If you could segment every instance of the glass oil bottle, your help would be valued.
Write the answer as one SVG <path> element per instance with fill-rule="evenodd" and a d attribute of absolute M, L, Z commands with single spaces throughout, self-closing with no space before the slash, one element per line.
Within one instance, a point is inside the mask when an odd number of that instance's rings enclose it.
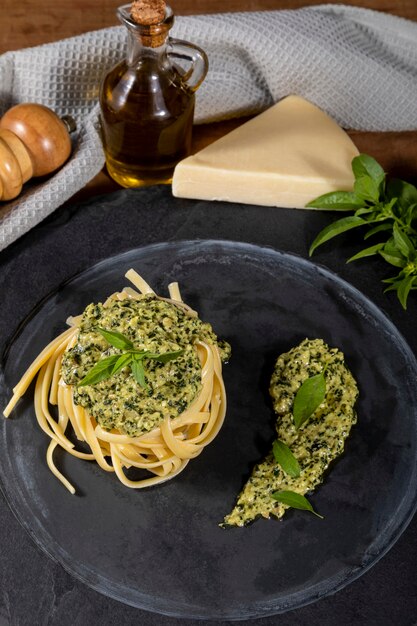
<path fill-rule="evenodd" d="M 203 51 L 192 44 L 167 37 L 174 20 L 172 9 L 163 2 L 163 11 L 156 17 L 151 18 L 154 23 L 139 23 L 132 18 L 134 4 L 118 7 L 118 17 L 128 30 L 128 45 L 127 58 L 122 61 L 105 76 L 101 86 L 100 95 L 102 136 L 108 171 L 112 178 L 125 187 L 137 187 L 153 184 L 171 182 L 175 164 L 190 153 L 194 110 L 195 92 L 204 80 L 208 67 L 207 57 Z M 181 67 L 186 62 L 186 70 Z M 175 63 L 181 60 L 181 66 Z"/>

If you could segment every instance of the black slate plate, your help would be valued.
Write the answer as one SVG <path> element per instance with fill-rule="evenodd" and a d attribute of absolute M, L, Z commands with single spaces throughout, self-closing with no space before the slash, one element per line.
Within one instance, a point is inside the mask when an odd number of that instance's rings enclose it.
<path fill-rule="evenodd" d="M 0 456 L 0 466 L 4 492 L 20 520 L 41 548 L 75 575 L 100 592 L 137 607 L 183 617 L 242 619 L 278 613 L 307 603 L 344 587 L 376 562 L 401 534 L 415 510 L 417 489 L 417 366 L 413 355 L 395 327 L 369 300 L 335 275 L 295 256 L 248 244 L 208 241 L 204 242 L 174 242 L 140 248 L 102 262 L 62 286 L 35 310 L 13 341 L 6 360 L 2 394 L 13 385 L 42 347 L 64 328 L 66 317 L 125 285 L 124 272 L 134 266 L 161 295 L 170 281 L 179 280 L 185 300 L 200 312 L 202 318 L 211 321 L 217 333 L 231 342 L 234 356 L 224 372 L 229 401 L 227 420 L 218 438 L 173 481 L 146 491 L 130 491 L 95 466 L 64 455 L 57 456 L 60 467 L 77 487 L 78 495 L 72 498 L 48 470 L 44 458 L 47 442 L 34 420 L 30 391 L 9 420 L 0 422 L 2 445 L 9 454 Z M 221 530 L 217 525 L 230 508 L 251 467 L 267 451 L 273 436 L 273 417 L 267 391 L 268 379 L 275 356 L 307 337 L 319 337 L 343 350 L 360 387 L 359 422 L 348 443 L 348 449 L 312 500 L 326 520 L 298 511 L 290 511 L 281 522 L 260 520 L 246 529 Z"/>

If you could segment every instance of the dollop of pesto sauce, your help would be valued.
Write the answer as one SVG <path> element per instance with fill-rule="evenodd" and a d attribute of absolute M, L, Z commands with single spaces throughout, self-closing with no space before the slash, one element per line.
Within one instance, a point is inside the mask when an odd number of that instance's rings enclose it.
<path fill-rule="evenodd" d="M 227 361 L 230 355 L 230 345 L 218 340 L 210 324 L 188 314 L 178 306 L 147 293 L 138 300 L 129 299 L 113 301 L 105 306 L 101 303 L 88 305 L 83 313 L 77 340 L 74 346 L 66 350 L 63 358 L 61 371 L 64 382 L 74 386 L 74 402 L 86 409 L 103 429 L 110 430 L 115 429 L 128 436 L 139 436 L 158 426 L 166 417 L 175 418 L 189 406 L 201 390 L 201 367 L 195 344 L 199 340 L 218 346 L 222 360 Z M 94 329 L 98 326 L 107 330 L 120 332 L 132 341 L 136 350 L 147 350 L 158 354 L 184 350 L 176 359 L 165 364 L 152 360 L 144 360 L 147 391 L 133 379 L 130 367 L 126 367 L 111 377 L 96 384 L 77 387 L 77 384 L 100 359 L 123 352 L 112 346 Z"/>
<path fill-rule="evenodd" d="M 358 396 L 357 385 L 351 373 L 345 365 L 343 353 L 336 348 L 330 348 L 320 339 L 305 339 L 301 344 L 278 357 L 272 376 L 269 390 L 277 417 L 276 426 L 277 438 L 287 445 L 298 461 L 301 471 L 299 477 L 293 478 L 286 474 L 277 463 L 271 451 L 264 460 L 254 467 L 252 474 L 238 497 L 236 505 L 230 514 L 225 517 L 223 526 L 244 526 L 261 516 L 267 519 L 271 516 L 282 518 L 288 506 L 278 502 L 272 498 L 273 492 L 281 490 L 290 490 L 303 495 L 311 491 L 323 480 L 323 476 L 330 463 L 343 452 L 346 439 L 357 419 L 354 406 Z M 296 393 L 305 380 L 323 371 L 325 367 L 326 393 L 325 400 L 299 429 L 295 428 L 292 413 L 292 407 Z"/>

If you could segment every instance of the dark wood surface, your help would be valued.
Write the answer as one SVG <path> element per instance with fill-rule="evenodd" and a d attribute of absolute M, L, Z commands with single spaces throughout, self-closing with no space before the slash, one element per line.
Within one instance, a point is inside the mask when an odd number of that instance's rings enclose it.
<path fill-rule="evenodd" d="M 124 2 L 120 0 L 52 0 L 3 0 L 0 4 L 0 53 L 6 51 L 58 40 L 62 38 L 114 25 L 116 24 L 115 9 Z M 323 4 L 323 0 L 172 0 L 170 3 L 177 15 L 199 14 L 232 11 L 249 11 L 297 8 L 308 5 Z M 332 4 L 348 4 L 382 11 L 417 21 L 417 0 L 346 0 L 342 2 L 333 0 Z"/>

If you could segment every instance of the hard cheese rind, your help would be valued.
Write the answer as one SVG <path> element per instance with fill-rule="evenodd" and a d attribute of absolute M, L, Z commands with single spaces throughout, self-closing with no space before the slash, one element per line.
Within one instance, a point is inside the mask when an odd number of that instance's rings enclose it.
<path fill-rule="evenodd" d="M 337 190 L 352 190 L 354 181 L 351 165 L 352 159 L 359 154 L 357 149 L 347 134 L 329 116 L 316 106 L 298 96 L 289 96 L 272 107 L 194 155 L 182 160 L 175 169 L 172 185 L 173 196 L 209 200 L 220 200 L 243 203 L 294 208 L 303 208 L 310 201 L 320 195 Z"/>

